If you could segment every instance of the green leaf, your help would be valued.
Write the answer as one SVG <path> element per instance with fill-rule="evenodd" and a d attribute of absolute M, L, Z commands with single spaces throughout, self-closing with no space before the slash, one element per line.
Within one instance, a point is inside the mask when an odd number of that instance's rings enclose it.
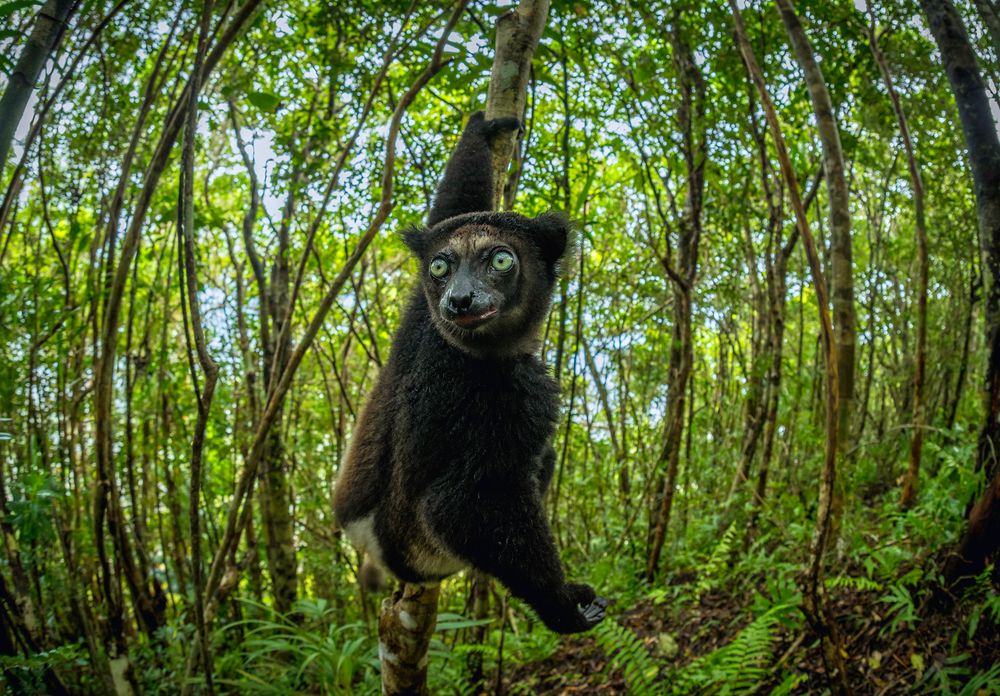
<path fill-rule="evenodd" d="M 643 83 L 651 79 L 656 73 L 656 65 L 649 53 L 642 53 L 636 62 L 636 66 L 634 76 L 637 83 Z"/>
<path fill-rule="evenodd" d="M 460 615 L 446 612 L 439 614 L 436 626 L 436 630 L 455 630 L 485 625 L 493 623 L 493 619 L 481 619 L 483 620 L 468 619 Z"/>
<path fill-rule="evenodd" d="M 85 235 L 81 235 L 76 241 L 75 250 L 78 254 L 85 250 L 88 246 L 91 240 Z"/>
<path fill-rule="evenodd" d="M 40 6 L 42 3 L 38 0 L 14 0 L 0 4 L 0 18 L 6 17 L 21 9 L 23 9 L 35 6 Z"/>
<path fill-rule="evenodd" d="M 967 635 L 970 642 L 976 634 L 981 617 L 984 605 L 977 605 L 973 610 L 970 616 Z"/>
<path fill-rule="evenodd" d="M 274 113 L 281 102 L 280 97 L 266 92 L 249 92 L 247 95 L 248 100 L 255 106 L 261 110 L 267 112 Z"/>

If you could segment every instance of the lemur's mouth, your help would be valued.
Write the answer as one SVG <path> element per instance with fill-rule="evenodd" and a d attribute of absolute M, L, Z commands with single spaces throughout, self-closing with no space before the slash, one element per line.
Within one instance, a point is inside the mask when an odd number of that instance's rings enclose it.
<path fill-rule="evenodd" d="M 479 314 L 461 314 L 449 318 L 451 322 L 463 329 L 470 330 L 480 327 L 492 319 L 498 312 L 498 308 L 492 307 Z"/>

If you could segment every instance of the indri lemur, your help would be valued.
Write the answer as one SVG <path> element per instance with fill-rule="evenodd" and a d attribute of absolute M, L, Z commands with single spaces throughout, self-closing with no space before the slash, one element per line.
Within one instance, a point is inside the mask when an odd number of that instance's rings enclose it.
<path fill-rule="evenodd" d="M 513 213 L 489 212 L 493 192 L 491 143 L 497 135 L 520 128 L 517 118 L 486 120 L 481 111 L 472 116 L 446 168 L 425 228 L 405 231 L 402 238 L 420 261 L 421 281 L 409 301 L 386 363 L 358 421 L 335 488 L 335 513 L 344 531 L 359 548 L 405 583 L 435 582 L 471 565 L 497 578 L 516 596 L 526 601 L 550 629 L 563 633 L 582 632 L 603 619 L 608 602 L 586 584 L 567 584 L 541 501 L 553 473 L 554 457 L 550 444 L 558 416 L 558 386 L 536 355 L 539 329 L 549 309 L 559 262 L 566 252 L 569 229 L 566 218 L 552 213 L 530 218 Z"/>

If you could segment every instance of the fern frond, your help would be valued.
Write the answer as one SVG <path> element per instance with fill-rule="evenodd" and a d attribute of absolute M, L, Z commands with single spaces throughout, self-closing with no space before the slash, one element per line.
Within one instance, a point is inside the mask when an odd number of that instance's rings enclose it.
<path fill-rule="evenodd" d="M 828 589 L 841 588 L 847 588 L 859 591 L 880 591 L 883 589 L 881 584 L 867 577 L 855 576 L 837 576 L 825 579 L 825 584 Z"/>
<path fill-rule="evenodd" d="M 776 628 L 785 614 L 794 609 L 793 604 L 776 605 L 759 616 L 742 630 L 730 643 L 694 661 L 672 675 L 674 693 L 682 694 L 702 692 L 718 693 L 720 689 L 728 694 L 745 694 L 754 690 L 771 675 L 771 661 L 777 636 Z"/>
<path fill-rule="evenodd" d="M 607 655 L 611 666 L 622 671 L 630 694 L 641 696 L 654 693 L 653 684 L 659 670 L 642 641 L 632 631 L 612 620 L 607 620 L 595 626 L 594 635 L 598 644 Z"/>
<path fill-rule="evenodd" d="M 730 524 L 719 540 L 708 559 L 703 565 L 695 590 L 695 596 L 696 600 L 713 586 L 715 582 L 729 567 L 733 549 L 737 540 L 737 533 L 735 522 Z"/>

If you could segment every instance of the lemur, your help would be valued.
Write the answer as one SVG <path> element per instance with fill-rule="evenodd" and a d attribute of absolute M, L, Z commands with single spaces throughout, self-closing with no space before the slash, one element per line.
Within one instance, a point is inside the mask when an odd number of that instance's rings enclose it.
<path fill-rule="evenodd" d="M 570 226 L 563 215 L 546 213 L 532 219 L 512 212 L 491 212 L 493 185 L 491 144 L 498 135 L 520 129 L 518 118 L 488 119 L 479 111 L 470 119 L 448 163 L 424 228 L 410 228 L 403 233 L 404 242 L 419 260 L 420 277 L 392 343 L 390 355 L 358 419 L 335 487 L 335 515 L 348 537 L 376 563 L 406 583 L 433 583 L 471 566 L 493 576 L 534 609 L 546 626 L 560 634 L 586 631 L 604 618 L 608 603 L 587 584 L 567 583 L 543 507 L 543 496 L 552 477 L 555 458 L 551 443 L 559 411 L 558 386 L 538 357 L 540 328 L 549 310 L 560 263 L 567 251 Z"/>

